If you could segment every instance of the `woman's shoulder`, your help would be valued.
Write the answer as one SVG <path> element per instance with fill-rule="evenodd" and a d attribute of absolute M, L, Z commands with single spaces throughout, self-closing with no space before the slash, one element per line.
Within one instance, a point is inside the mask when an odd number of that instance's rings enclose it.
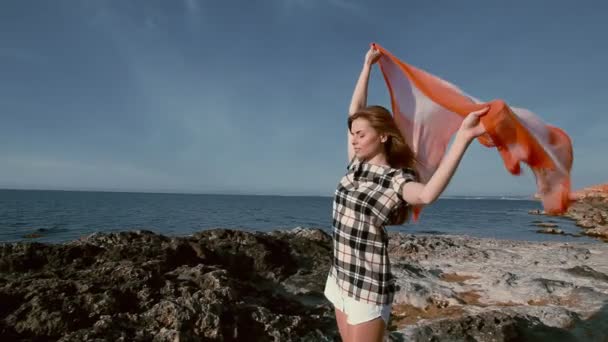
<path fill-rule="evenodd" d="M 405 167 L 401 168 L 396 168 L 394 173 L 393 176 L 398 176 L 415 179 L 418 179 L 418 174 L 415 168 L 411 167 Z"/>

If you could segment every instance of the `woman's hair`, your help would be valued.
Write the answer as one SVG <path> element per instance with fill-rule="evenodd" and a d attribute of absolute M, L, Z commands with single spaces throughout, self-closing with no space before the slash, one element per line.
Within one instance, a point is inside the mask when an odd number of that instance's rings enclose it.
<path fill-rule="evenodd" d="M 389 165 L 394 168 L 415 168 L 415 155 L 399 131 L 390 112 L 382 106 L 375 105 L 369 106 L 358 111 L 348 118 L 348 127 L 350 132 L 353 121 L 359 118 L 366 119 L 370 124 L 378 133 L 387 135 L 387 140 L 384 144 L 384 151 Z"/>
<path fill-rule="evenodd" d="M 384 134 L 388 137 L 384 144 L 384 152 L 388 163 L 391 167 L 399 169 L 410 168 L 415 171 L 416 159 L 414 154 L 397 127 L 389 110 L 381 106 L 376 105 L 369 106 L 358 111 L 348 118 L 348 127 L 351 132 L 353 121 L 360 118 L 367 120 L 374 129 L 380 134 Z M 396 212 L 396 217 L 392 220 L 394 224 L 401 225 L 408 219 L 411 207 L 402 207 Z"/>

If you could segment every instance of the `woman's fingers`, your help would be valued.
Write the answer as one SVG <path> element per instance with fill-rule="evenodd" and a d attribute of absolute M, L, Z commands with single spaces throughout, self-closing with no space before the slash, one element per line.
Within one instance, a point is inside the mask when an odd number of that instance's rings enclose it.
<path fill-rule="evenodd" d="M 472 115 L 478 116 L 478 117 L 483 115 L 487 113 L 489 111 L 490 107 L 484 107 L 486 108 L 469 113 Z"/>

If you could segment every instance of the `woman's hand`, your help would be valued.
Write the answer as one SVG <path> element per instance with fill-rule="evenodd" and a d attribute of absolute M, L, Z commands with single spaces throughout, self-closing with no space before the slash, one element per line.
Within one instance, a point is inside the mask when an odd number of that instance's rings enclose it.
<path fill-rule="evenodd" d="M 459 134 L 465 137 L 466 139 L 471 140 L 487 132 L 480 120 L 480 117 L 486 114 L 491 107 L 486 107 L 486 108 L 476 111 L 469 113 L 462 122 L 461 126 L 459 130 Z"/>
<path fill-rule="evenodd" d="M 380 51 L 372 47 L 371 46 L 369 50 L 366 54 L 365 59 L 365 65 L 370 66 L 377 62 L 381 56 L 382 55 Z"/>

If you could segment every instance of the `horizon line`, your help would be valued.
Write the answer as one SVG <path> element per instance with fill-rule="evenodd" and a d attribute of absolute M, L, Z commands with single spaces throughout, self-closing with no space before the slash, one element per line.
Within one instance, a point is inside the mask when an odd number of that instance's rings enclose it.
<path fill-rule="evenodd" d="M 92 192 L 113 193 L 156 194 L 179 195 L 201 195 L 224 196 L 250 196 L 283 197 L 324 197 L 331 198 L 334 197 L 329 195 L 311 194 L 282 194 L 248 193 L 229 193 L 207 192 L 188 192 L 176 190 L 170 190 L 166 191 L 158 190 L 123 190 L 101 189 L 64 189 L 34 188 L 10 188 L 0 187 L 0 191 L 47 191 L 70 192 Z M 534 195 L 508 194 L 487 194 L 483 195 L 477 194 L 471 194 L 461 195 L 450 195 L 440 196 L 439 199 L 476 198 L 495 198 L 499 197 L 510 198 L 534 199 Z"/>

